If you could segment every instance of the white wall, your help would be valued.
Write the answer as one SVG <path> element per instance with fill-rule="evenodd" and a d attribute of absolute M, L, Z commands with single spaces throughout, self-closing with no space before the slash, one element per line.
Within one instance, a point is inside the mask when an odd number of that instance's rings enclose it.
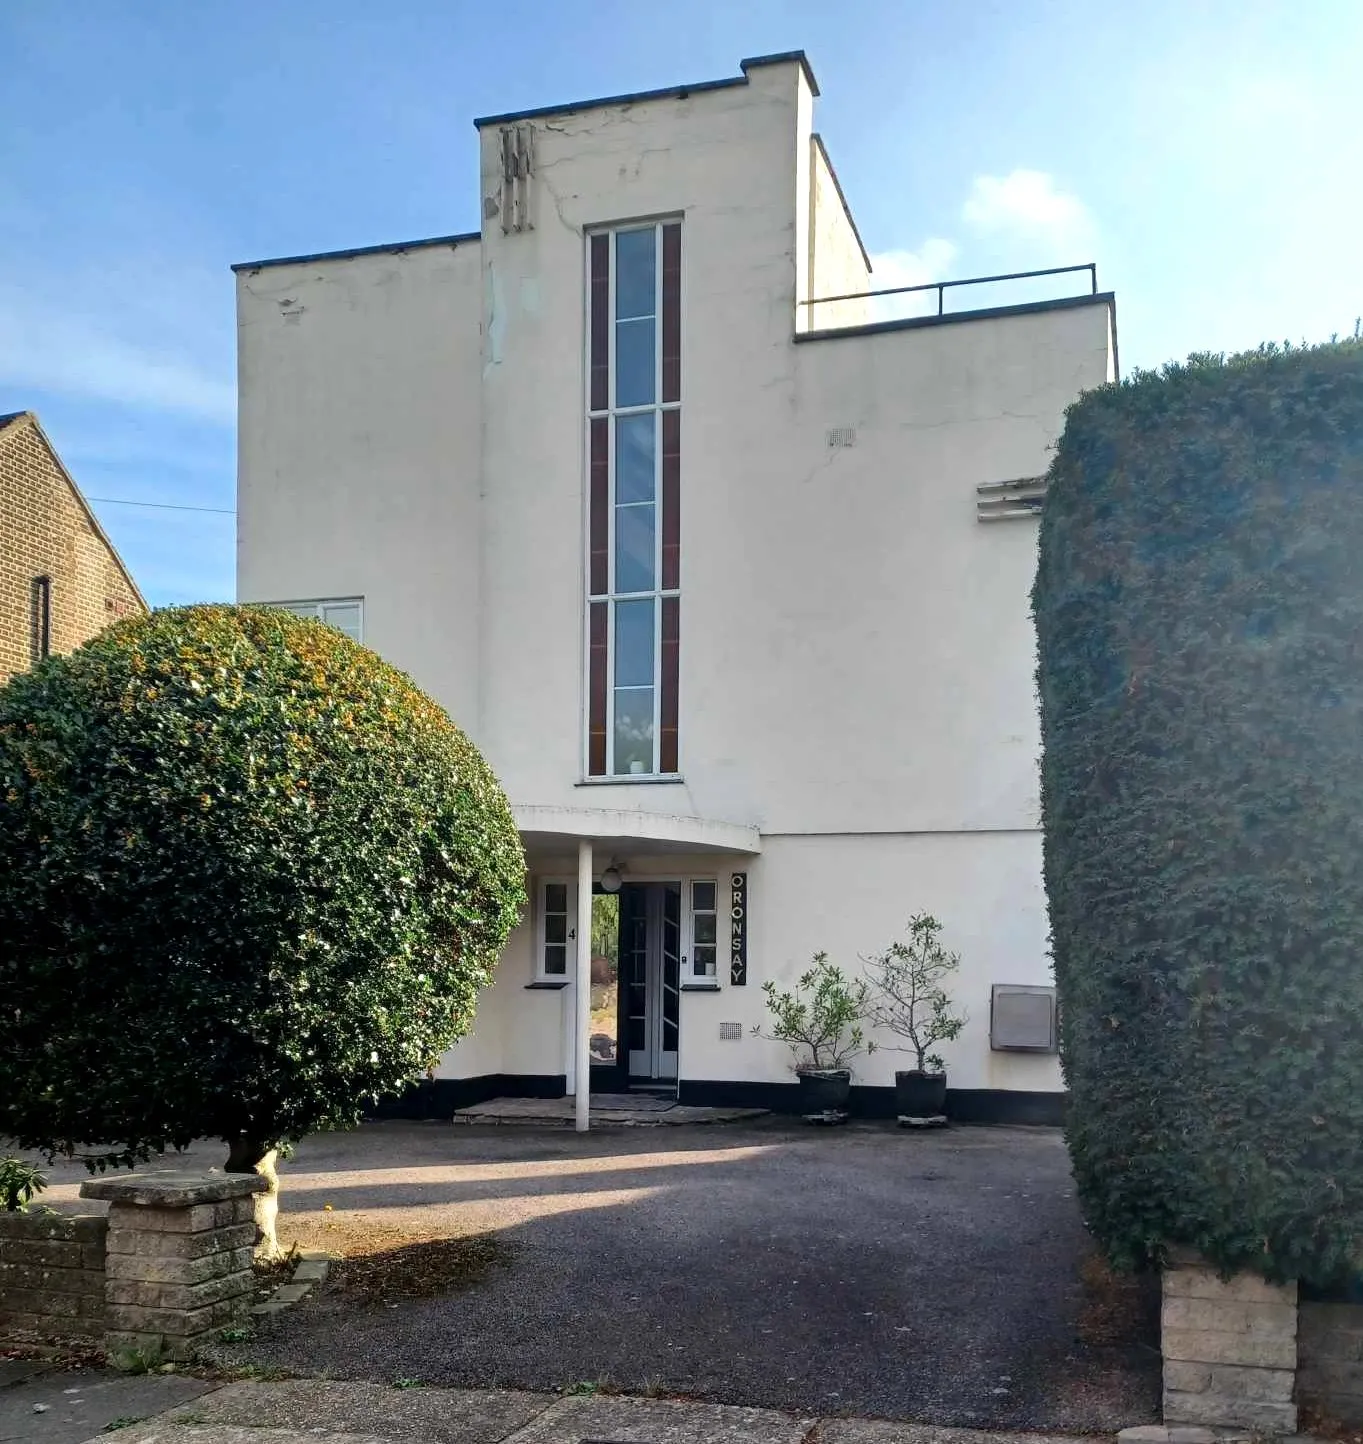
<path fill-rule="evenodd" d="M 1040 838 L 1032 833 L 766 838 L 762 857 L 734 864 L 748 871 L 750 984 L 742 988 L 724 985 L 718 994 L 688 994 L 683 1001 L 680 1074 L 686 1079 L 789 1080 L 792 1057 L 788 1048 L 751 1032 L 768 1020 L 760 984 L 771 976 L 788 988 L 820 950 L 853 977 L 864 972 L 863 960 L 904 935 L 907 918 L 916 911 L 932 912 L 944 925 L 943 944 L 961 954 L 961 969 L 947 986 L 970 1019 L 959 1040 L 940 1046 L 952 1087 L 1056 1091 L 1062 1084 L 1054 1056 L 993 1053 L 989 1047 L 990 988 L 993 983 L 1051 983 L 1044 901 L 1040 877 Z M 853 1064 L 856 1083 L 892 1085 L 894 1070 L 914 1066 L 904 1053 L 880 1051 Z M 736 1021 L 743 1025 L 742 1041 L 720 1041 L 719 1022 Z M 873 1035 L 882 1045 L 898 1042 L 890 1035 Z"/>
<path fill-rule="evenodd" d="M 625 859 L 630 881 L 714 877 L 724 891 L 731 870 L 747 872 L 749 908 L 748 985 L 734 988 L 722 966 L 719 993 L 685 992 L 681 998 L 680 1077 L 689 1080 L 789 1080 L 792 1056 L 787 1048 L 752 1031 L 768 1021 L 761 984 L 770 977 L 789 987 L 820 950 L 854 977 L 865 973 L 864 960 L 904 934 L 908 916 L 917 911 L 931 911 L 944 923 L 944 944 L 961 955 L 961 968 L 947 986 L 969 1020 L 959 1040 L 939 1046 L 953 1087 L 1057 1091 L 1062 1085 L 1054 1056 L 991 1052 L 989 1044 L 990 991 L 993 983 L 1051 983 L 1037 834 L 1013 833 L 768 838 L 760 858 L 708 855 L 641 856 Z M 564 1072 L 573 989 L 534 991 L 533 918 L 513 935 L 493 986 L 483 995 L 473 1035 L 445 1056 L 437 1077 L 464 1077 L 490 1073 L 554 1074 Z M 857 1083 L 889 1086 L 895 1069 L 913 1066 L 906 1054 L 888 1050 L 895 1037 L 875 1034 L 883 1049 L 853 1064 Z M 575 859 L 567 854 L 533 861 L 534 878 L 575 876 Z M 720 1022 L 739 1022 L 740 1041 L 720 1040 Z"/>
<path fill-rule="evenodd" d="M 481 734 L 491 761 L 516 801 L 591 806 L 577 783 L 583 771 L 583 639 L 585 226 L 664 215 L 682 214 L 683 588 L 705 584 L 702 540 L 693 520 L 700 481 L 727 488 L 744 449 L 787 419 L 794 305 L 796 241 L 794 183 L 797 132 L 798 64 L 755 69 L 748 85 L 637 104 L 599 107 L 536 125 L 535 229 L 506 235 L 495 217 L 486 221 L 483 246 L 485 347 L 483 393 L 485 675 Z M 485 202 L 500 197 L 500 134 L 493 125 L 482 132 L 482 192 Z M 608 803 L 686 813 L 672 789 L 632 789 L 629 803 L 615 789 Z M 723 804 L 714 815 L 729 820 L 734 812 Z M 684 590 L 681 611 L 684 638 L 688 603 Z"/>
<path fill-rule="evenodd" d="M 1068 401 L 1108 376 L 1106 305 L 794 342 L 797 257 L 796 155 L 809 156 L 808 86 L 795 62 L 752 70 L 750 85 L 563 116 L 537 129 L 536 228 L 508 236 L 491 217 L 482 243 L 255 270 L 239 276 L 241 368 L 240 596 L 250 600 L 364 594 L 366 641 L 418 678 L 476 738 L 516 803 L 634 808 L 737 822 L 776 832 L 922 831 L 1035 825 L 1037 745 L 1028 600 L 1036 535 L 1032 523 L 978 525 L 975 485 L 1044 471 Z M 583 784 L 584 225 L 678 212 L 684 215 L 683 294 L 681 784 Z M 483 195 L 499 194 L 498 127 L 483 132 Z M 829 448 L 829 428 L 852 428 L 855 447 Z"/>
<path fill-rule="evenodd" d="M 480 185 L 487 218 L 482 242 L 258 269 L 239 274 L 241 415 L 239 594 L 249 601 L 363 594 L 367 640 L 446 705 L 484 750 L 515 803 L 687 815 L 760 827 L 766 852 L 752 864 L 751 986 L 684 1000 L 682 1077 L 785 1077 L 785 1057 L 745 1031 L 761 1018 L 761 981 L 795 976 L 818 947 L 846 965 L 888 941 L 916 908 L 937 912 L 966 961 L 960 989 L 974 1021 L 947 1055 L 956 1087 L 1053 1088 L 1055 1061 L 989 1054 L 988 984 L 1047 981 L 1037 825 L 1037 737 L 1028 595 L 1036 553 L 1033 522 L 978 524 L 976 485 L 1044 472 L 1068 403 L 1111 371 L 1106 303 L 796 341 L 798 296 L 859 287 L 860 254 L 812 133 L 813 97 L 800 65 L 754 67 L 746 85 L 536 119 L 531 230 L 507 234 L 500 227 L 500 128 L 483 129 Z M 681 783 L 606 785 L 582 782 L 585 481 L 585 227 L 675 214 L 683 216 Z M 446 1060 L 445 1074 L 562 1072 L 566 993 L 529 991 L 530 934 L 518 932 L 469 1039 Z M 883 1054 L 860 1070 L 864 1082 L 888 1082 L 897 1058 Z M 744 1022 L 742 1043 L 718 1043 L 718 1021 Z M 829 429 L 852 430 L 855 446 L 829 448 Z"/>
<path fill-rule="evenodd" d="M 511 934 L 492 983 L 481 995 L 472 1033 L 444 1055 L 435 1075 L 442 1078 L 474 1077 L 494 1073 L 552 1075 L 564 1072 L 565 1009 L 572 1006 L 572 990 L 533 990 L 525 986 L 534 980 L 534 923 L 531 908 L 527 908 L 524 922 Z"/>
<path fill-rule="evenodd" d="M 797 155 L 810 156 L 806 84 L 794 63 L 755 71 L 749 86 L 565 116 L 536 134 L 538 217 L 534 231 L 507 235 L 489 220 L 483 247 L 487 341 L 483 398 L 485 659 L 480 737 L 514 801 L 571 807 L 620 806 L 740 822 L 776 832 L 910 830 L 1035 826 L 1037 744 L 1028 599 L 1036 540 L 1033 524 L 980 526 L 975 516 L 976 484 L 1044 472 L 1068 402 L 1108 374 L 1106 305 L 794 342 L 797 261 L 810 233 L 792 183 Z M 584 226 L 683 212 L 681 785 L 583 783 Z M 484 131 L 483 196 L 500 194 L 499 131 Z M 829 449 L 832 427 L 855 429 L 853 449 Z"/>
<path fill-rule="evenodd" d="M 813 299 L 849 295 L 873 289 L 871 272 L 819 136 L 810 135 L 810 249 L 808 298 Z M 852 300 L 802 308 L 803 330 L 860 325 L 871 319 L 867 300 Z"/>
<path fill-rule="evenodd" d="M 238 598 L 250 602 L 363 595 L 365 642 L 417 678 L 468 731 L 476 726 L 478 661 L 479 313 L 479 244 L 472 242 L 241 271 L 237 275 L 239 404 Z"/>

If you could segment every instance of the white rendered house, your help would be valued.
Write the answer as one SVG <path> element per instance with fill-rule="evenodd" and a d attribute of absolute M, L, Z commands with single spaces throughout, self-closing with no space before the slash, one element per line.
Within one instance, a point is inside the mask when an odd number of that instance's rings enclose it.
<path fill-rule="evenodd" d="M 963 961 L 955 992 L 971 1021 L 946 1054 L 954 1113 L 972 1119 L 1055 1120 L 1064 1094 L 1053 1050 L 1038 808 L 1038 742 L 1029 605 L 1040 482 L 1069 401 L 1116 375 L 1114 300 L 1085 275 L 1082 296 L 968 310 L 969 287 L 932 295 L 947 314 L 882 321 L 865 252 L 812 119 L 818 90 L 804 55 L 745 60 L 738 78 L 479 120 L 482 233 L 240 265 L 237 270 L 240 392 L 239 598 L 313 609 L 410 673 L 474 738 L 506 786 L 526 844 L 533 902 L 480 1006 L 475 1027 L 407 1104 L 434 1117 L 487 1097 L 666 1087 L 686 1102 L 794 1106 L 789 1052 L 758 1034 L 766 979 L 791 981 L 820 949 L 854 972 L 920 909 L 936 913 Z M 588 914 L 605 881 L 618 891 L 618 955 L 592 988 Z M 884 1113 L 903 1054 L 881 1051 L 855 1068 L 862 1106 Z"/>

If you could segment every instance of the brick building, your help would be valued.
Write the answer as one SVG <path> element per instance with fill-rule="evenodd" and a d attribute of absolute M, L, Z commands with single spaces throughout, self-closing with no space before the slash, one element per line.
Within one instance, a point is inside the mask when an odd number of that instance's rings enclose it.
<path fill-rule="evenodd" d="M 146 609 L 146 604 L 132 578 L 32 413 L 0 414 L 0 684 L 48 654 L 71 651 L 119 617 Z"/>

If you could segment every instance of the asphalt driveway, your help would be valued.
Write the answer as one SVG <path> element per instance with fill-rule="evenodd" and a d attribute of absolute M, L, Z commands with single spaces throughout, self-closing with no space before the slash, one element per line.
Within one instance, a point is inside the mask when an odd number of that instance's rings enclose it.
<path fill-rule="evenodd" d="M 918 1135 L 871 1123 L 824 1131 L 781 1118 L 745 1124 L 635 1129 L 580 1135 L 549 1129 L 385 1123 L 306 1140 L 283 1173 L 281 1235 L 317 1239 L 368 1227 L 495 1238 L 496 1260 L 441 1297 L 362 1306 L 331 1286 L 259 1328 L 237 1356 L 303 1374 L 393 1382 L 547 1389 L 593 1383 L 825 1414 L 842 1412 L 975 1427 L 1099 1431 L 1158 1418 L 1159 1359 L 1153 1335 L 1119 1327 L 1116 1342 L 1084 1343 L 1081 1316 L 1092 1307 L 1079 1273 L 1087 1250 L 1061 1136 L 1048 1130 L 965 1128 Z"/>

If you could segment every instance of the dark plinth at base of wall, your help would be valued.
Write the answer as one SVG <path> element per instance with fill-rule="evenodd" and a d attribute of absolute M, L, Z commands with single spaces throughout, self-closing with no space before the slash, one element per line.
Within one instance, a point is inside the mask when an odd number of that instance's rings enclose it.
<path fill-rule="evenodd" d="M 449 1120 L 457 1111 L 497 1098 L 560 1098 L 566 1095 L 566 1079 L 564 1075 L 489 1074 L 475 1077 L 421 1080 L 402 1094 L 382 1099 L 366 1115 L 372 1119 Z"/>
<path fill-rule="evenodd" d="M 402 1094 L 383 1099 L 367 1115 L 373 1119 L 448 1120 L 458 1111 L 495 1098 L 560 1098 L 566 1095 L 565 1075 L 488 1074 L 475 1077 L 422 1080 Z M 947 1113 L 953 1121 L 965 1123 L 1061 1126 L 1064 1121 L 1068 1094 L 994 1089 L 947 1089 Z M 719 1080 L 683 1080 L 678 1087 L 678 1102 L 688 1106 L 758 1108 L 791 1115 L 801 1112 L 799 1084 L 792 1082 Z M 851 1104 L 853 1116 L 871 1119 L 892 1119 L 897 1115 L 893 1087 L 853 1086 Z"/>
<path fill-rule="evenodd" d="M 1060 1126 L 1064 1123 L 1068 1094 L 1062 1093 L 991 1089 L 947 1089 L 947 1115 L 953 1121 L 964 1123 L 1010 1124 Z M 678 1090 L 678 1103 L 691 1106 L 760 1108 L 781 1113 L 798 1114 L 801 1110 L 799 1085 L 793 1082 L 717 1080 L 682 1080 Z M 851 1092 L 852 1116 L 888 1120 L 896 1116 L 894 1088 L 854 1085 Z"/>

